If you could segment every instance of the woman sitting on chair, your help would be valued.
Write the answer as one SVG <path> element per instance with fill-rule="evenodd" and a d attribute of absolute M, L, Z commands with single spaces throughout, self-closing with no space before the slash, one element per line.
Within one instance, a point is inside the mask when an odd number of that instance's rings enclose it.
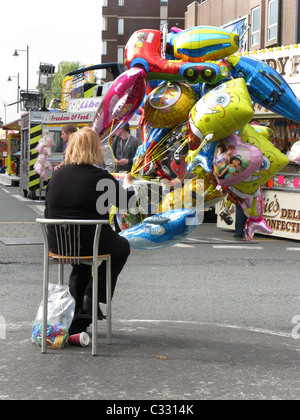
<path fill-rule="evenodd" d="M 65 166 L 54 172 L 48 184 L 45 199 L 45 217 L 52 219 L 109 219 L 109 204 L 118 207 L 120 203 L 128 203 L 129 193 L 123 189 L 117 180 L 105 170 L 95 166 L 103 163 L 103 149 L 100 143 L 99 137 L 91 128 L 85 127 L 70 136 L 69 143 L 66 154 Z M 91 266 L 80 264 L 73 266 L 69 281 L 70 291 L 76 302 L 75 316 L 69 332 L 71 334 L 84 331 L 91 322 L 91 317 L 87 319 L 80 319 L 80 314 L 92 314 L 92 277 Z M 112 292 L 113 296 L 118 276 L 122 270 L 130 253 L 129 242 L 114 231 L 109 224 L 102 227 L 99 245 L 99 254 L 111 254 L 111 270 Z M 86 226 L 81 228 L 81 255 L 93 255 L 93 241 L 95 228 Z M 99 279 L 99 302 L 106 303 L 105 261 L 98 267 Z M 49 226 L 48 233 L 49 247 L 51 252 L 57 252 L 55 231 Z M 103 319 L 104 316 L 99 308 L 98 319 Z"/>

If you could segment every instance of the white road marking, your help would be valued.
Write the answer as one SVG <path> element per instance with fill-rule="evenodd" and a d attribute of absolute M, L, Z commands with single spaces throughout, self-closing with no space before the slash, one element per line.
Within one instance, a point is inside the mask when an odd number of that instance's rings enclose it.
<path fill-rule="evenodd" d="M 185 244 L 178 243 L 178 244 L 173 245 L 173 247 L 188 248 L 195 248 L 194 246 Z"/>
<path fill-rule="evenodd" d="M 12 195 L 12 197 L 13 197 L 20 201 L 27 201 L 30 200 L 26 198 L 18 195 Z"/>
<path fill-rule="evenodd" d="M 39 215 L 44 215 L 44 211 L 45 207 L 42 205 L 28 205 L 28 207 L 29 207 L 33 210 Z"/>
<path fill-rule="evenodd" d="M 239 249 L 256 250 L 263 250 L 264 248 L 260 246 L 256 246 L 242 245 L 211 245 L 216 249 Z"/>

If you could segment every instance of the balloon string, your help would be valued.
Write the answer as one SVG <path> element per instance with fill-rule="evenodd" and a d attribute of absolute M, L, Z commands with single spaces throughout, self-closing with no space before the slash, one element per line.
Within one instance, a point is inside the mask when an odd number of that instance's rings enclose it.
<path fill-rule="evenodd" d="M 114 118 L 111 123 L 109 136 L 108 137 L 108 145 L 112 154 L 112 155 L 114 159 L 115 161 L 116 159 L 116 158 L 111 147 L 111 146 L 113 139 L 111 139 L 111 135 L 114 124 Z M 111 172 L 112 174 L 116 172 L 117 165 L 115 165 L 115 167 L 113 171 Z"/>
<path fill-rule="evenodd" d="M 169 147 L 162 149 L 161 146 L 169 136 L 169 133 L 155 145 L 152 151 L 151 156 L 152 157 L 151 162 L 154 163 L 161 159 L 165 154 L 177 144 L 182 144 L 183 147 L 188 141 L 188 136 L 184 135 L 181 139 L 176 141 L 169 146 Z M 144 163 L 142 166 L 140 161 L 138 164 L 134 165 L 133 166 L 131 173 L 135 174 L 147 166 L 148 166 L 149 163 Z M 147 151 L 146 152 L 142 152 L 136 157 L 138 158 L 143 155 L 144 159 L 145 159 Z M 181 124 L 178 125 L 178 126 L 173 129 L 176 130 Z"/>

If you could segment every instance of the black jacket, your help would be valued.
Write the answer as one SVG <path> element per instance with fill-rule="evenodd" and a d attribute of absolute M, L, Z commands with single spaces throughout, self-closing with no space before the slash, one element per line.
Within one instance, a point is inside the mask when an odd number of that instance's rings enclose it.
<path fill-rule="evenodd" d="M 139 145 L 139 140 L 133 136 L 131 134 L 127 140 L 123 140 L 119 137 L 115 137 L 112 143 L 112 149 L 115 157 L 118 161 L 123 158 L 128 159 L 129 163 L 123 166 L 118 165 L 116 171 L 119 172 L 119 171 L 130 172 L 137 149 Z"/>
<path fill-rule="evenodd" d="M 118 181 L 110 174 L 106 170 L 90 165 L 67 165 L 54 172 L 47 186 L 45 201 L 45 217 L 52 219 L 108 219 L 111 205 L 118 207 L 127 207 L 128 201 L 133 192 L 129 192 L 123 189 Z M 89 227 L 85 227 L 86 237 L 82 239 L 83 247 L 88 246 L 87 254 L 90 254 L 91 248 L 91 243 L 90 239 L 93 234 L 94 230 Z M 54 228 L 50 228 L 48 232 L 49 243 L 51 251 L 56 252 L 56 241 Z M 102 228 L 111 230 L 111 226 L 105 226 Z"/>

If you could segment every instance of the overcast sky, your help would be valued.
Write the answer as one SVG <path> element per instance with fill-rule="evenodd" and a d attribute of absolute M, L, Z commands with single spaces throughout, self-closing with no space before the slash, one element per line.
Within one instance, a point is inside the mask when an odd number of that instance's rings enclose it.
<path fill-rule="evenodd" d="M 13 77 L 11 82 L 7 82 L 8 76 L 20 76 L 20 84 L 21 90 L 26 90 L 27 70 L 27 44 L 29 48 L 29 90 L 35 90 L 38 82 L 38 69 L 41 62 L 55 65 L 56 69 L 59 62 L 64 61 L 78 61 L 85 65 L 99 64 L 101 59 L 101 16 L 102 0 L 79 1 L 51 0 L 46 2 L 41 0 L 3 0 L 1 4 L 0 49 L 1 64 L 0 71 L 0 117 L 5 123 L 5 109 L 6 107 L 6 124 L 18 118 L 16 105 L 4 107 L 4 103 L 9 104 L 17 101 L 17 77 Z M 19 57 L 13 57 L 14 49 L 23 50 L 19 52 Z"/>

